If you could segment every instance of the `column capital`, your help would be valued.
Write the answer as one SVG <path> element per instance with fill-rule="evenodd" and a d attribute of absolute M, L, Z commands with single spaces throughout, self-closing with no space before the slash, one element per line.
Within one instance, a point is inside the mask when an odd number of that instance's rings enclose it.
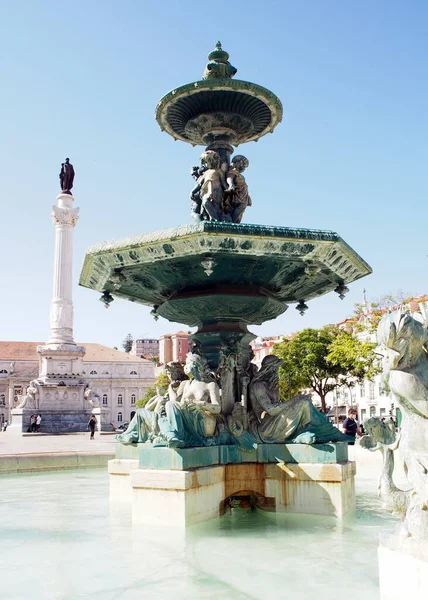
<path fill-rule="evenodd" d="M 74 227 L 79 219 L 79 208 L 71 209 L 73 208 L 63 208 L 53 205 L 53 211 L 51 215 L 53 223 L 56 227 Z"/>

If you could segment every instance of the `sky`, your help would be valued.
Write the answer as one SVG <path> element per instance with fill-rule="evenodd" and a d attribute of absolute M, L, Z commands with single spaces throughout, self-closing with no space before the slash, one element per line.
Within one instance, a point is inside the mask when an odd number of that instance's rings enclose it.
<path fill-rule="evenodd" d="M 174 140 L 160 130 L 153 116 L 158 100 L 174 87 L 200 79 L 210 51 L 220 39 L 238 73 L 235 77 L 263 85 L 279 96 L 284 106 L 284 118 L 273 134 L 238 148 L 251 161 L 245 175 L 253 202 L 242 222 L 337 231 L 373 268 L 373 274 L 350 285 L 350 292 L 343 301 L 333 293 L 310 302 L 304 318 L 292 307 L 278 319 L 250 329 L 258 335 L 277 335 L 339 321 L 351 315 L 365 288 L 369 300 L 400 290 L 414 295 L 427 293 L 428 155 L 428 5 L 427 1 L 367 0 L 273 0 L 200 4 L 184 0 L 74 0 L 71 4 L 49 0 L 0 0 L 0 165 L 1 234 L 0 340 L 44 341 L 48 340 L 53 263 L 54 229 L 49 215 L 59 190 L 58 175 L 61 162 L 69 156 L 76 172 L 73 192 L 81 217 L 74 231 L 74 329 L 76 341 L 120 346 L 128 331 L 135 337 L 156 337 L 183 327 L 149 315 L 150 308 L 117 299 L 106 311 L 96 292 L 77 285 L 86 249 L 95 243 L 189 223 L 189 193 L 194 183 L 189 173 L 203 149 Z"/>

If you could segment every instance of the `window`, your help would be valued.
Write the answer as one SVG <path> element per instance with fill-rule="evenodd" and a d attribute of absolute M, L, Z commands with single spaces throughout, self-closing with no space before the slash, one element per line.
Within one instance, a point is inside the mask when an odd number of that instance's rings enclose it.
<path fill-rule="evenodd" d="M 383 417 L 386 415 L 386 409 L 384 408 L 380 408 L 380 416 Z"/>
<path fill-rule="evenodd" d="M 361 409 L 361 422 L 364 422 L 366 418 L 367 410 L 365 409 Z"/>
<path fill-rule="evenodd" d="M 97 375 L 97 371 L 93 370 L 91 372 L 90 370 L 90 375 Z"/>
<path fill-rule="evenodd" d="M 6 402 L 5 401 L 5 394 L 1 394 L 0 397 L 0 404 L 1 406 L 5 406 Z"/>
<path fill-rule="evenodd" d="M 3 369 L 1 369 L 0 372 L 0 374 L 6 374 L 8 373 L 7 370 Z"/>
<path fill-rule="evenodd" d="M 102 397 L 102 403 L 103 405 L 107 405 L 108 403 L 108 399 L 107 394 L 104 394 Z"/>
<path fill-rule="evenodd" d="M 137 372 L 134 370 L 130 372 L 130 375 L 137 375 Z"/>
<path fill-rule="evenodd" d="M 374 401 L 375 399 L 375 386 L 374 382 L 369 382 L 369 399 L 370 401 Z"/>
<path fill-rule="evenodd" d="M 123 398 L 122 394 L 119 394 L 117 398 L 117 401 L 118 405 L 122 405 L 123 403 Z"/>
<path fill-rule="evenodd" d="M 120 411 L 117 415 L 117 422 L 122 422 L 123 418 L 123 416 L 121 412 Z"/>
<path fill-rule="evenodd" d="M 136 400 L 136 396 L 137 395 L 133 394 L 131 396 L 131 405 L 135 405 Z"/>
<path fill-rule="evenodd" d="M 370 409 L 370 417 L 374 417 L 376 414 L 376 408 L 373 406 L 371 406 Z"/>
<path fill-rule="evenodd" d="M 360 387 L 360 397 L 363 398 L 364 398 L 364 394 L 365 392 L 364 388 L 364 384 L 360 384 L 359 389 Z"/>

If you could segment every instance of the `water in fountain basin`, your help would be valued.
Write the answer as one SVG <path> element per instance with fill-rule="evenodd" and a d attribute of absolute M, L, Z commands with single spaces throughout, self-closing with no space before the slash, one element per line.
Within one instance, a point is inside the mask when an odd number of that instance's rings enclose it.
<path fill-rule="evenodd" d="M 175 600 L 209 599 L 234 600 L 271 598 L 328 600 L 335 594 L 346 594 L 347 599 L 378 600 L 377 549 L 380 528 L 393 530 L 397 522 L 381 510 L 376 493 L 376 468 L 364 469 L 357 479 L 358 514 L 343 521 L 317 516 L 288 515 L 236 509 L 234 514 L 189 528 L 185 534 L 172 530 L 132 526 L 127 511 L 112 513 L 109 508 L 107 474 L 104 470 L 5 476 L 1 478 L 2 493 L 0 502 L 2 559 L 0 569 L 1 599 L 70 600 L 85 598 L 108 600 L 164 599 L 169 596 Z M 366 457 L 373 463 L 373 454 Z"/>

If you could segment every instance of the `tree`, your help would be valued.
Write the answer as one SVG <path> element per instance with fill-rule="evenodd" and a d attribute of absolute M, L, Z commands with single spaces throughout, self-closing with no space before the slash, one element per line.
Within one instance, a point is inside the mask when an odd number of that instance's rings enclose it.
<path fill-rule="evenodd" d="M 326 411 L 326 395 L 335 389 L 346 385 L 351 387 L 356 381 L 375 374 L 374 365 L 376 357 L 373 351 L 374 344 L 359 341 L 352 333 L 343 330 L 336 326 L 326 326 L 320 329 L 306 329 L 274 346 L 273 352 L 283 360 L 283 364 L 280 368 L 279 390 L 281 399 L 289 399 L 298 392 L 310 388 L 320 396 L 322 411 Z"/>
<path fill-rule="evenodd" d="M 339 383 L 351 387 L 357 383 L 361 383 L 365 379 L 372 379 L 381 372 L 380 363 L 374 351 L 376 344 L 368 341 L 362 341 L 351 332 L 341 329 L 340 328 L 330 347 L 327 359 L 329 363 L 336 366 L 340 365 L 343 371 L 339 376 Z"/>
<path fill-rule="evenodd" d="M 124 349 L 126 353 L 128 353 L 132 350 L 133 342 L 133 336 L 129 333 L 128 333 L 122 344 L 122 346 Z"/>
<path fill-rule="evenodd" d="M 158 377 L 154 385 L 147 388 L 145 395 L 141 398 L 137 400 L 135 404 L 137 408 L 143 408 L 151 398 L 158 394 L 162 396 L 168 391 L 169 381 L 169 376 L 165 373 L 161 373 Z"/>

